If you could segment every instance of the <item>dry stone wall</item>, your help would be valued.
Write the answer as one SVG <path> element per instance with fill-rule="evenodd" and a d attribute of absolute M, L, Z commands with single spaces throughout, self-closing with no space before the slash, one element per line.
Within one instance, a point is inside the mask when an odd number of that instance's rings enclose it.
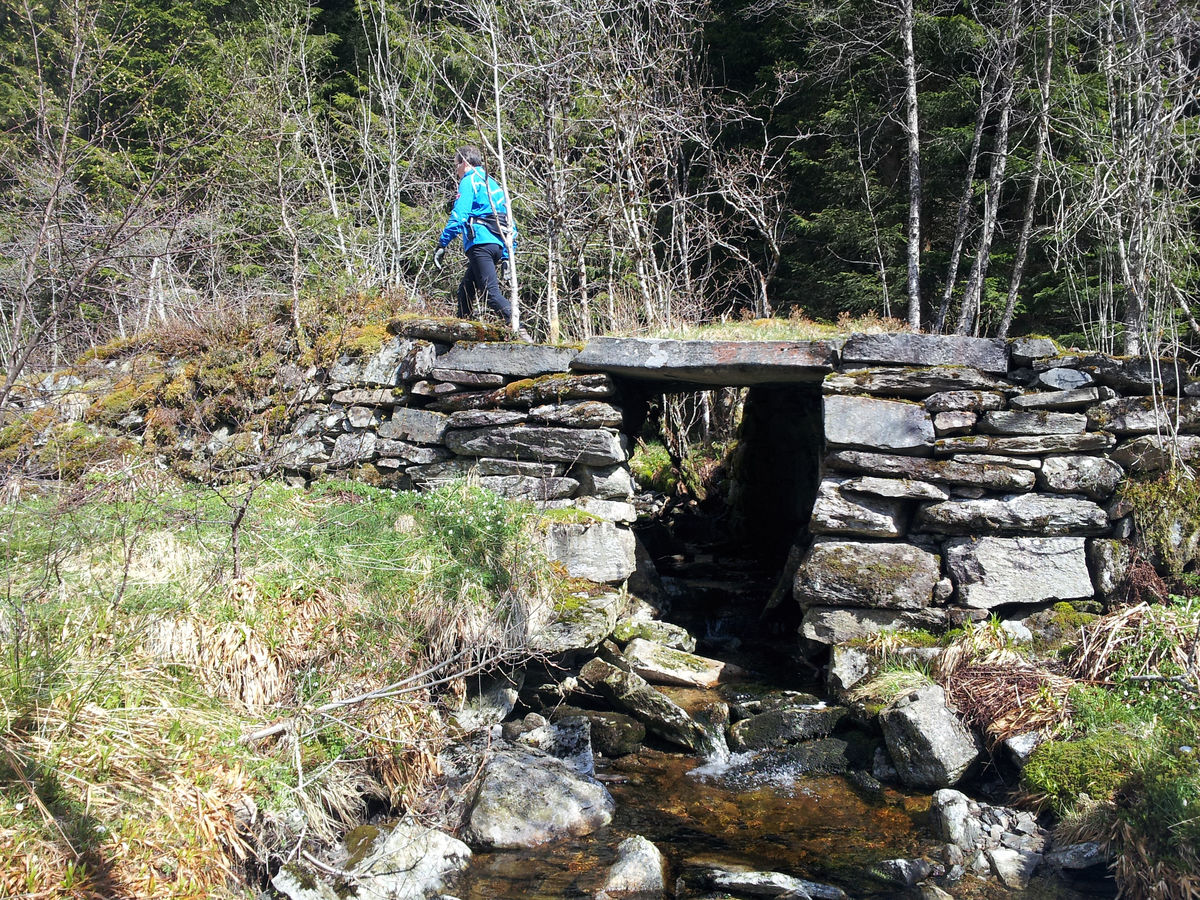
<path fill-rule="evenodd" d="M 1126 473 L 1152 474 L 1167 465 L 1171 452 L 1162 435 L 1179 430 L 1175 452 L 1200 453 L 1200 393 L 1174 362 L 1065 353 L 1047 339 L 994 340 L 900 334 L 853 335 L 841 342 L 722 342 L 598 339 L 582 350 L 494 341 L 467 323 L 409 319 L 392 327 L 394 337 L 370 359 L 342 358 L 324 374 L 324 384 L 287 443 L 286 465 L 304 478 L 336 471 L 421 489 L 470 474 L 490 490 L 549 508 L 575 508 L 588 515 L 553 526 L 545 547 L 575 575 L 599 581 L 621 581 L 634 569 L 632 486 L 619 388 L 630 381 L 676 389 L 724 384 L 822 385 L 824 444 L 816 498 L 793 587 L 804 614 L 802 634 L 815 642 L 836 643 L 888 628 L 940 627 L 1060 601 L 1106 600 L 1115 589 L 1132 523 L 1115 494 Z"/>
<path fill-rule="evenodd" d="M 482 486 L 509 498 L 531 501 L 544 509 L 575 508 L 583 515 L 547 526 L 544 544 L 551 558 L 564 563 L 570 575 L 600 582 L 621 582 L 633 571 L 635 541 L 628 525 L 635 519 L 622 410 L 612 402 L 617 391 L 610 375 L 569 373 L 577 349 L 486 340 L 490 335 L 465 322 L 417 319 L 393 323 L 391 340 L 367 359 L 345 355 L 327 370 L 307 373 L 318 385 L 282 450 L 282 465 L 296 477 L 307 479 L 333 473 L 362 478 L 403 489 L 426 489 L 470 475 Z"/>
<path fill-rule="evenodd" d="M 1107 600 L 1116 586 L 1123 554 L 1117 540 L 1130 535 L 1132 524 L 1115 491 L 1127 473 L 1154 474 L 1168 463 L 1167 433 L 1200 431 L 1200 407 L 1184 372 L 1171 360 L 1117 359 L 1093 354 L 1063 354 L 1051 340 L 1021 339 L 1012 342 L 913 335 L 858 335 L 848 338 L 823 386 L 826 452 L 809 530 L 812 538 L 795 575 L 794 592 L 804 611 L 803 636 L 824 643 L 838 643 L 887 628 L 946 626 L 998 612 L 1017 614 L 1054 601 Z M 1180 439 L 1185 453 L 1199 439 L 1185 433 Z"/>

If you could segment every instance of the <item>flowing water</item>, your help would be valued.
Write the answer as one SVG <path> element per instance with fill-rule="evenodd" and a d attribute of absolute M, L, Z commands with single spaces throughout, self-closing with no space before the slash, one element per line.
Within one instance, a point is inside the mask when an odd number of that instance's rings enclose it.
<path fill-rule="evenodd" d="M 455 886 L 455 895 L 463 900 L 555 900 L 595 897 L 616 857 L 617 845 L 627 836 L 642 835 L 657 845 L 668 861 L 671 881 L 708 864 L 778 872 L 839 886 L 851 897 L 914 896 L 871 875 L 872 866 L 884 860 L 917 857 L 941 859 L 941 844 L 927 826 L 930 797 L 840 775 L 813 774 L 812 758 L 789 748 L 705 760 L 652 745 L 631 756 L 614 759 L 597 758 L 596 773 L 613 794 L 617 807 L 613 823 L 591 835 L 531 850 L 476 852 L 464 879 Z M 703 638 L 700 652 L 723 658 L 753 672 L 742 684 L 724 685 L 714 691 L 660 688 L 689 712 L 780 689 L 818 691 L 812 670 L 795 656 L 794 622 L 773 637 L 757 623 L 767 590 L 748 575 L 729 577 L 730 561 L 714 560 L 727 581 L 740 586 L 739 596 L 755 598 L 741 613 L 728 596 L 714 604 L 686 604 L 692 615 L 675 620 Z M 1071 888 L 1054 878 L 1039 877 L 1022 893 L 968 879 L 949 889 L 955 897 L 977 900 L 1015 896 L 1067 900 L 1097 896 Z M 720 896 L 686 890 L 679 897 Z M 695 580 L 688 589 L 693 600 L 697 597 Z M 717 597 L 710 584 L 699 589 Z"/>

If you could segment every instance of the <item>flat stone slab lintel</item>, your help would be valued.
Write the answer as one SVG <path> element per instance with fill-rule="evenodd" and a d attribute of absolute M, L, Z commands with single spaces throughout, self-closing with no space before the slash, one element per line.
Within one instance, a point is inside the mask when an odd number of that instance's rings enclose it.
<path fill-rule="evenodd" d="M 645 380 L 728 386 L 745 386 L 768 383 L 817 383 L 836 366 L 838 341 L 716 341 L 627 338 L 597 338 L 590 341 L 571 364 L 572 370 L 602 372 Z"/>

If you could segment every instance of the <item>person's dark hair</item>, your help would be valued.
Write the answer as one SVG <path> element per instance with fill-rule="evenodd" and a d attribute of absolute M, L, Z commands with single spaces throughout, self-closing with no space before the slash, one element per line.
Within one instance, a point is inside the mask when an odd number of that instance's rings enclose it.
<path fill-rule="evenodd" d="M 469 146 L 459 148 L 455 154 L 455 161 L 456 165 L 460 163 L 465 162 L 472 167 L 478 167 L 483 165 L 483 159 L 479 148 Z"/>

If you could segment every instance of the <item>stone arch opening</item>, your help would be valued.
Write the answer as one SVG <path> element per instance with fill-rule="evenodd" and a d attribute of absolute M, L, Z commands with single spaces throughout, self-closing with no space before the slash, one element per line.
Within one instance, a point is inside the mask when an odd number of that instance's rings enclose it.
<path fill-rule="evenodd" d="M 808 543 L 807 528 L 820 482 L 824 431 L 820 381 L 735 385 L 738 411 L 730 450 L 723 459 L 717 486 L 703 497 L 668 498 L 652 513 L 642 515 L 634 528 L 669 597 L 672 618 L 713 643 L 761 638 L 774 634 L 793 644 L 800 610 L 789 601 L 768 609 L 772 595 L 791 576 L 786 563 L 793 548 Z M 647 440 L 657 433 L 667 398 L 693 397 L 723 386 L 710 383 L 691 385 L 620 379 L 629 438 Z"/>

